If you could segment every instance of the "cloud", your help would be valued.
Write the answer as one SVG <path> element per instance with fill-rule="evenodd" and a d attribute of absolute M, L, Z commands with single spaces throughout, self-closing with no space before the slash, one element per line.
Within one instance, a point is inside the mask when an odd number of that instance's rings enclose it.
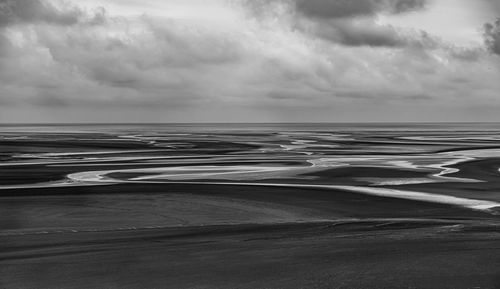
<path fill-rule="evenodd" d="M 42 22 L 65 25 L 69 25 L 77 23 L 82 14 L 82 11 L 75 9 L 70 9 L 60 10 L 47 1 L 43 2 L 40 0 L 0 0 L 0 26 L 6 26 L 13 23 L 38 22 Z"/>
<path fill-rule="evenodd" d="M 401 13 L 405 13 L 420 10 L 425 8 L 427 4 L 427 0 L 391 0 L 389 1 L 385 1 L 385 6 L 386 4 L 389 8 L 390 7 L 389 11 L 396 14 Z"/>
<path fill-rule="evenodd" d="M 309 17 L 324 19 L 347 18 L 359 16 L 370 16 L 381 12 L 392 13 L 402 13 L 422 9 L 426 6 L 426 0 L 358 0 L 354 1 L 348 0 L 295 0 L 294 3 L 297 11 L 302 14 Z"/>
<path fill-rule="evenodd" d="M 4 27 L 15 24 L 36 23 L 43 23 L 59 25 L 73 25 L 82 22 L 92 23 L 96 24 L 102 22 L 105 16 L 105 9 L 98 7 L 90 14 L 83 10 L 73 5 L 63 2 L 51 2 L 48 0 L 0 0 L 0 27 Z"/>
<path fill-rule="evenodd" d="M 496 54 L 496 55 L 500 55 L 500 18 L 499 18 L 493 23 L 486 23 L 484 26 L 484 33 L 485 43 L 490 52 Z"/>
<path fill-rule="evenodd" d="M 342 114 L 358 115 L 358 109 L 369 115 L 372 106 L 387 107 L 384 113 L 391 114 L 390 107 L 395 103 L 414 111 L 413 105 L 434 105 L 444 107 L 449 103 L 466 105 L 471 102 L 479 104 L 493 101 L 500 89 L 497 79 L 500 75 L 500 67 L 490 65 L 493 58 L 482 49 L 457 49 L 438 40 L 423 31 L 402 28 L 379 22 L 376 14 L 355 14 L 351 17 L 332 17 L 306 16 L 288 2 L 261 3 L 266 15 L 249 14 L 242 2 L 223 7 L 225 13 L 233 13 L 219 24 L 199 16 L 191 18 L 150 15 L 120 15 L 115 11 L 85 9 L 77 6 L 75 1 L 66 5 L 54 3 L 36 11 L 47 9 L 59 15 L 76 15 L 72 21 L 60 21 L 60 16 L 17 16 L 8 18 L 0 29 L 0 116 L 14 108 L 31 107 L 31 111 L 41 110 L 56 111 L 79 111 L 81 116 L 104 110 L 129 112 L 139 108 L 174 121 L 207 118 L 223 122 L 225 116 L 237 119 L 242 114 L 247 115 L 246 121 L 259 120 L 251 115 L 288 115 L 292 111 L 321 110 L 326 117 Z M 376 7 L 373 13 L 403 13 L 412 9 L 418 9 L 418 5 L 400 6 L 396 2 L 389 8 Z M 375 0 L 376 5 L 388 5 Z"/>
<path fill-rule="evenodd" d="M 499 14 L 500 12 L 500 2 L 496 0 L 483 0 L 490 6 L 487 8 L 497 14 Z"/>
<path fill-rule="evenodd" d="M 175 95 L 189 94 L 190 98 L 186 102 L 195 101 L 194 94 L 200 94 L 198 85 L 204 81 L 209 81 L 213 75 L 204 74 L 208 71 L 214 72 L 222 68 L 231 67 L 232 63 L 238 62 L 244 52 L 241 43 L 227 34 L 188 25 L 174 21 L 158 19 L 144 16 L 134 20 L 116 19 L 111 21 L 104 27 L 94 27 L 61 33 L 39 33 L 41 44 L 47 48 L 52 58 L 59 64 L 68 64 L 75 68 L 85 78 L 106 87 L 130 90 L 135 93 L 158 94 L 170 99 Z"/>
<path fill-rule="evenodd" d="M 291 14 L 290 25 L 298 30 L 332 42 L 348 46 L 396 47 L 411 46 L 420 47 L 425 46 L 430 47 L 435 46 L 437 40 L 424 31 L 409 31 L 386 24 L 380 24 L 377 18 L 381 13 L 398 14 L 425 9 L 427 2 L 423 0 L 361 0 L 357 1 L 339 0 L 279 0 L 263 2 L 257 1 L 247 1 L 247 5 L 257 17 L 270 19 L 283 16 L 276 14 L 285 13 Z M 273 10 L 278 12 L 272 14 Z"/>
<path fill-rule="evenodd" d="M 0 79 L 3 84 L 0 94 L 9 95 L 13 102 L 47 106 L 81 104 L 156 106 L 166 105 L 172 109 L 195 103 L 210 102 L 222 95 L 226 95 L 225 86 L 219 83 L 222 76 L 229 82 L 235 73 L 233 67 L 246 53 L 243 42 L 232 32 L 195 25 L 186 22 L 147 16 L 135 17 L 111 17 L 103 10 L 103 18 L 99 25 L 89 25 L 82 20 L 78 23 L 85 25 L 36 25 L 34 20 L 0 32 Z M 58 12 L 64 15 L 69 11 L 62 10 Z M 70 6 L 64 7 L 70 11 L 74 8 Z M 89 19 L 88 15 L 80 18 Z"/>
<path fill-rule="evenodd" d="M 316 22 L 299 21 L 297 26 L 303 31 L 307 33 L 312 34 L 326 40 L 348 46 L 394 47 L 403 47 L 407 46 L 416 47 L 424 47 L 431 48 L 437 45 L 438 40 L 433 37 L 424 31 L 417 31 L 400 29 L 390 25 L 377 23 L 373 18 L 354 18 L 352 19 L 334 19 L 326 21 Z"/>

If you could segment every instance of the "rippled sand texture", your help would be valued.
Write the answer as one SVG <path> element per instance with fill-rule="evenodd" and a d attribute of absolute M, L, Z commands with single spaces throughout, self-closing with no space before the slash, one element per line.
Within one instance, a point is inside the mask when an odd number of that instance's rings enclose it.
<path fill-rule="evenodd" d="M 0 288 L 500 288 L 500 126 L 491 124 L 461 125 L 176 125 L 0 126 Z"/>

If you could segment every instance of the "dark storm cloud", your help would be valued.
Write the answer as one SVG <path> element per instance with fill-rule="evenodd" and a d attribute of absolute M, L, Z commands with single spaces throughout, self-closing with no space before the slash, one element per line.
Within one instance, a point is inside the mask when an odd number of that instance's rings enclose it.
<path fill-rule="evenodd" d="M 73 6 L 67 5 L 61 8 L 55 6 L 47 1 L 37 0 L 0 0 L 0 28 L 14 24 L 23 23 L 44 23 L 60 25 L 73 25 L 85 19 L 90 23 L 95 24 L 103 21 L 105 12 L 102 8 L 96 10 L 94 15 L 90 17 L 83 11 Z"/>
<path fill-rule="evenodd" d="M 386 5 L 389 4 L 390 9 L 392 13 L 404 13 L 423 9 L 425 8 L 427 4 L 427 0 L 400 0 L 396 1 L 390 0 L 389 2 L 385 1 Z"/>
<path fill-rule="evenodd" d="M 328 19 L 337 18 L 347 18 L 351 17 L 373 15 L 380 12 L 396 13 L 402 13 L 421 9 L 425 7 L 426 1 L 424 0 L 341 0 L 295 0 L 295 6 L 298 12 L 309 17 Z"/>
<path fill-rule="evenodd" d="M 491 52 L 497 55 L 500 55 L 500 18 L 499 18 L 493 23 L 488 23 L 484 25 L 484 31 L 485 43 L 487 47 L 490 51 Z"/>
<path fill-rule="evenodd" d="M 371 23 L 357 23 L 349 21 L 330 21 L 330 22 L 315 26 L 313 33 L 322 38 L 333 42 L 340 43 L 347 46 L 362 46 L 385 47 L 396 47 L 405 45 L 405 41 L 392 26 L 382 26 Z"/>
<path fill-rule="evenodd" d="M 373 16 L 379 13 L 385 13 L 396 14 L 423 9 L 426 4 L 426 0 L 359 0 L 355 1 L 349 0 L 295 0 L 295 8 L 298 14 L 310 19 L 313 23 L 313 28 L 309 31 L 322 38 L 327 40 L 349 46 L 395 47 L 423 44 L 426 45 L 430 43 L 430 38 L 424 33 L 409 35 L 404 35 L 395 28 L 389 25 L 381 25 L 376 23 Z"/>
<path fill-rule="evenodd" d="M 306 33 L 325 40 L 347 46 L 394 47 L 404 47 L 425 48 L 432 49 L 438 47 L 438 40 L 424 31 L 405 30 L 397 27 L 377 23 L 374 18 L 369 17 L 360 19 L 355 18 L 337 19 L 332 19 L 317 21 L 305 21 L 297 20 L 296 27 L 300 30 Z"/>
<path fill-rule="evenodd" d="M 434 47 L 436 40 L 423 31 L 404 31 L 390 25 L 379 24 L 376 20 L 376 16 L 383 13 L 390 14 L 397 14 L 424 9 L 427 4 L 426 0 L 308 0 L 277 0 L 265 1 L 255 0 L 246 2 L 247 6 L 257 15 L 276 17 L 268 11 L 273 10 L 273 5 L 280 4 L 288 8 L 292 13 L 292 25 L 299 30 L 309 35 L 346 46 L 399 47 L 409 46 L 418 47 Z"/>

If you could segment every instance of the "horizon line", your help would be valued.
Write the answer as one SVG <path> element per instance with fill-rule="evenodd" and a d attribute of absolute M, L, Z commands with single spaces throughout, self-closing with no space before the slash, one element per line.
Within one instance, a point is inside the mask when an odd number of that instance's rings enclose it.
<path fill-rule="evenodd" d="M 327 125 L 329 124 L 338 125 L 354 124 L 371 125 L 390 124 L 415 125 L 451 124 L 500 124 L 500 121 L 441 121 L 429 122 L 407 121 L 376 121 L 370 122 L 366 121 L 362 122 L 345 122 L 339 121 L 337 122 L 45 122 L 33 123 L 25 122 L 0 123 L 0 126 L 33 126 L 56 125 L 100 125 L 255 125 L 278 124 L 282 124 L 286 125 L 291 124 L 308 124 L 313 125 L 318 124 Z"/>

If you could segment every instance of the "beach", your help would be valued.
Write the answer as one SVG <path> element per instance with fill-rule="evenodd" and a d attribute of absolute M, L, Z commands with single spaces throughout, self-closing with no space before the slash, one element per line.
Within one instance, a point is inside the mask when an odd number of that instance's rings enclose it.
<path fill-rule="evenodd" d="M 498 288 L 500 284 L 500 224 L 498 188 L 495 132 L 469 128 L 458 136 L 449 129 L 436 126 L 435 132 L 413 128 L 408 130 L 334 127 L 328 130 L 321 126 L 314 128 L 237 127 L 230 129 L 222 127 L 188 127 L 95 127 L 49 127 L 47 132 L 28 133 L 19 127 L 4 129 L 0 143 L 3 159 L 0 170 L 0 287 L 5 288 Z"/>

